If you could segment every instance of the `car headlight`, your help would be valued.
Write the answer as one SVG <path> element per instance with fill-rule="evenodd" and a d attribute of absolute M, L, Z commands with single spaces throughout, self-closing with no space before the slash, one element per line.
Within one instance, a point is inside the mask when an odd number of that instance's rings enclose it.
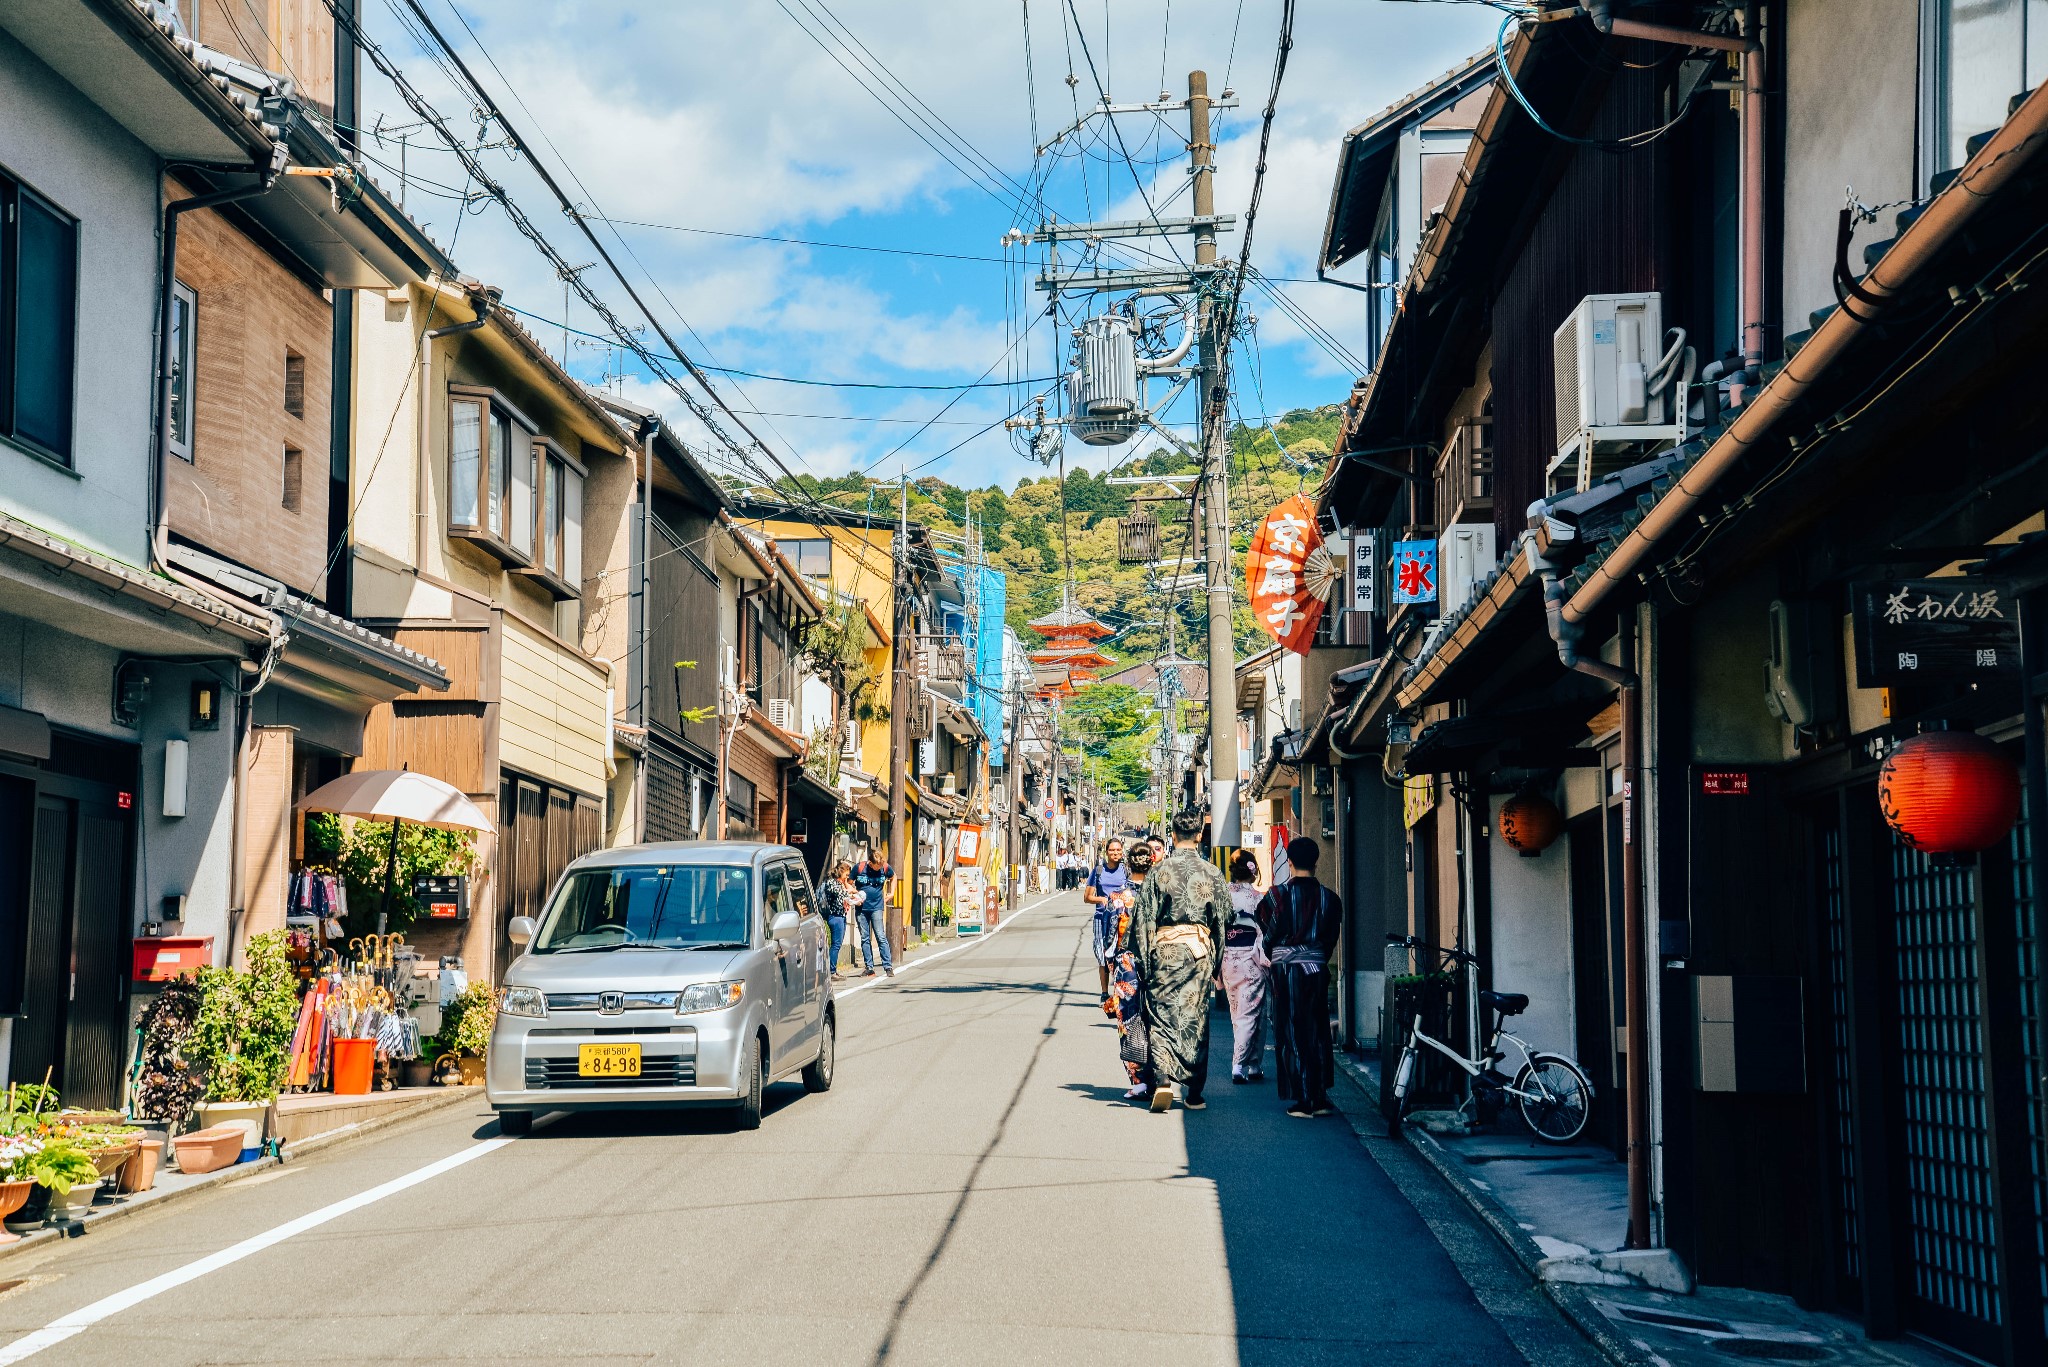
<path fill-rule="evenodd" d="M 737 1005 L 742 999 L 744 992 L 744 982 L 737 980 L 691 984 L 678 995 L 677 1014 L 683 1014 L 722 1010 Z"/>
<path fill-rule="evenodd" d="M 537 1018 L 545 1018 L 548 1014 L 545 994 L 535 987 L 507 986 L 500 991 L 499 1010 L 504 1015 Z"/>

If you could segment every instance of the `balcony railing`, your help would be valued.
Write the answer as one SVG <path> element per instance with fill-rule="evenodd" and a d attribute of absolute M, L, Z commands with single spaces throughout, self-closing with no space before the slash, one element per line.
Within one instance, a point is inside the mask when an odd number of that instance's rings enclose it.
<path fill-rule="evenodd" d="M 1494 457 L 1491 437 L 1492 417 L 1484 416 L 1459 422 L 1435 466 L 1435 497 L 1438 527 L 1447 527 L 1460 522 L 1484 522 L 1493 520 Z"/>

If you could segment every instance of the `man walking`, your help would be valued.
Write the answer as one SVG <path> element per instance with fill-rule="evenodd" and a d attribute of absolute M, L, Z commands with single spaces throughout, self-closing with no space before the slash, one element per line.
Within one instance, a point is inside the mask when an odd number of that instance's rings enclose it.
<path fill-rule="evenodd" d="M 1284 883 L 1276 882 L 1259 904 L 1257 916 L 1272 965 L 1269 986 L 1272 1002 L 1279 1089 L 1289 1115 L 1307 1117 L 1331 1114 L 1328 1092 L 1334 1078 L 1334 1055 L 1330 1028 L 1328 963 L 1343 921 L 1342 900 L 1315 878 L 1320 846 L 1306 835 L 1289 841 L 1285 850 L 1294 875 Z"/>
<path fill-rule="evenodd" d="M 859 945 L 863 966 L 862 977 L 875 976 L 874 955 L 870 948 L 870 937 L 878 947 L 883 973 L 893 978 L 893 967 L 887 929 L 886 904 L 894 879 L 894 871 L 885 859 L 878 861 L 870 853 L 853 871 L 853 882 L 862 899 L 856 913 L 855 937 Z"/>
<path fill-rule="evenodd" d="M 1110 959 L 1114 943 L 1118 900 L 1130 885 L 1128 871 L 1123 865 L 1123 841 L 1113 838 L 1105 844 L 1103 860 L 1090 874 L 1083 890 L 1084 902 L 1094 908 L 1092 935 L 1094 951 L 1098 967 L 1105 1012 L 1114 1015 L 1114 1009 L 1109 1000 Z"/>
<path fill-rule="evenodd" d="M 1172 818 L 1173 853 L 1146 878 L 1135 899 L 1127 940 L 1140 978 L 1154 1086 L 1151 1110 L 1162 1113 L 1171 1107 L 1173 1083 L 1181 1084 L 1183 1103 L 1189 1111 L 1203 1109 L 1208 1060 L 1210 1006 L 1213 993 L 1219 990 L 1224 934 L 1231 912 L 1228 885 L 1222 873 L 1202 858 L 1198 846 L 1207 820 L 1203 811 L 1187 807 Z"/>

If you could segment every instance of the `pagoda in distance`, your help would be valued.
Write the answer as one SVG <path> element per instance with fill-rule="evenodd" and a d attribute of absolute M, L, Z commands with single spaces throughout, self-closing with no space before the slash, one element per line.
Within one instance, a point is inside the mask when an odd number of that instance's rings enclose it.
<path fill-rule="evenodd" d="M 1095 643 L 1116 633 L 1073 602 L 1071 584 L 1063 588 L 1062 605 L 1056 610 L 1029 622 L 1028 626 L 1046 638 L 1044 646 L 1029 653 L 1037 679 L 1039 696 L 1070 696 L 1079 688 L 1097 680 L 1102 670 L 1116 663 L 1097 649 Z"/>

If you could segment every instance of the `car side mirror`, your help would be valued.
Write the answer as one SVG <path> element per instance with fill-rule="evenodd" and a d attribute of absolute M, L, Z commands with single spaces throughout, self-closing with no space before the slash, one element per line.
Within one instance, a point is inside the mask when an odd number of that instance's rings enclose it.
<path fill-rule="evenodd" d="M 535 919 L 529 916 L 515 916 L 507 923 L 507 936 L 513 943 L 523 945 L 529 944 L 538 930 Z"/>
<path fill-rule="evenodd" d="M 777 913 L 771 923 L 772 930 L 778 933 L 794 929 L 799 925 L 800 917 L 796 912 L 787 910 Z"/>

